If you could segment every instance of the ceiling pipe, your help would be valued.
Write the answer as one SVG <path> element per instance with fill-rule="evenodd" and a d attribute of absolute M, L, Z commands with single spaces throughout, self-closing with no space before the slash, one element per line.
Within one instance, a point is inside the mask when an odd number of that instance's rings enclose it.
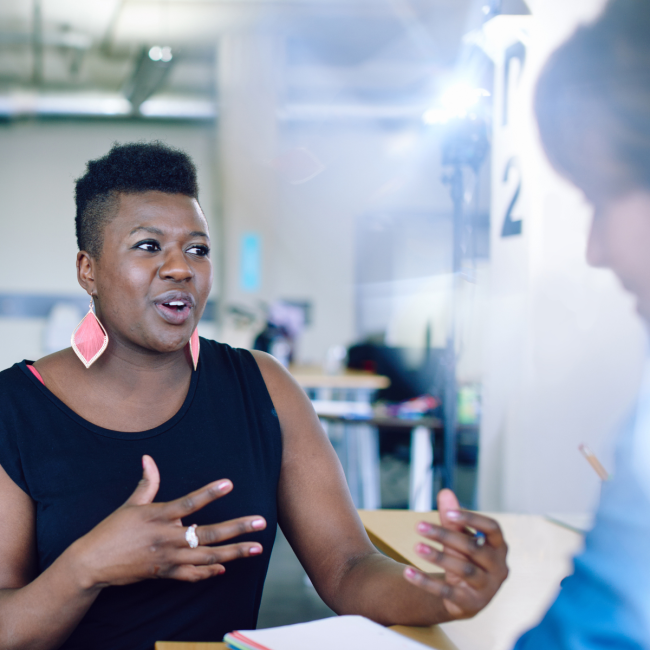
<path fill-rule="evenodd" d="M 33 37 L 32 47 L 33 55 L 33 70 L 32 81 L 35 86 L 39 86 L 43 80 L 43 53 L 42 30 L 42 0 L 33 0 L 33 27 L 32 31 Z"/>
<path fill-rule="evenodd" d="M 170 47 L 154 46 L 150 48 L 143 48 L 132 75 L 125 85 L 122 91 L 124 96 L 130 101 L 134 113 L 139 113 L 141 105 L 150 97 L 161 88 L 168 76 L 175 61 L 172 55 Z"/>

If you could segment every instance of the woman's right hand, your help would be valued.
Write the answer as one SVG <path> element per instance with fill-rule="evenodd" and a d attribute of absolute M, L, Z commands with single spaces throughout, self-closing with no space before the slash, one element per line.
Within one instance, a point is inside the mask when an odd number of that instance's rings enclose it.
<path fill-rule="evenodd" d="M 213 547 L 208 545 L 220 543 L 243 534 L 261 530 L 267 526 L 265 520 L 258 516 L 250 516 L 195 528 L 200 543 L 196 549 L 191 549 L 185 537 L 186 529 L 180 520 L 196 512 L 212 501 L 229 493 L 233 486 L 229 480 L 219 480 L 176 500 L 164 503 L 152 503 L 161 482 L 158 469 L 151 456 L 143 456 L 143 476 L 132 495 L 124 504 L 71 546 L 69 550 L 74 554 L 79 582 L 84 588 L 100 588 L 111 585 L 124 585 L 152 578 L 168 578 L 193 582 L 221 574 L 225 571 L 223 563 L 240 558 L 259 555 L 262 551 L 261 544 L 253 542 L 243 542 Z"/>

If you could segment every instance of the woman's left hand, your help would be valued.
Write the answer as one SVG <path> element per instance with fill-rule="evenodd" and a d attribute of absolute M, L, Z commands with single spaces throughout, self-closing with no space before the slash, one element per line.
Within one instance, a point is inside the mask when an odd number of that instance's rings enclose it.
<path fill-rule="evenodd" d="M 456 496 L 449 490 L 442 490 L 438 496 L 438 507 L 442 525 L 421 522 L 416 529 L 426 538 L 442 545 L 442 551 L 424 543 L 419 543 L 415 550 L 421 557 L 445 570 L 445 574 L 426 574 L 409 566 L 404 571 L 404 576 L 411 583 L 441 598 L 452 620 L 472 617 L 487 605 L 508 575 L 506 561 L 507 547 L 498 523 L 492 519 L 472 512 L 460 510 Z M 483 535 L 475 535 L 470 528 Z"/>

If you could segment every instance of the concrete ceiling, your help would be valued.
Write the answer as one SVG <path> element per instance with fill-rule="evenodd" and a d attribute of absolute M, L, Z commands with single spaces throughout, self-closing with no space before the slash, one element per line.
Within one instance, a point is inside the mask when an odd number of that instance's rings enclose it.
<path fill-rule="evenodd" d="M 41 92 L 96 92 L 119 93 L 133 74 L 142 51 L 154 45 L 171 45 L 175 62 L 158 93 L 211 100 L 215 97 L 215 48 L 220 38 L 229 33 L 251 29 L 280 34 L 284 40 L 286 53 L 286 96 L 289 101 L 318 101 L 331 96 L 334 88 L 340 98 L 355 97 L 364 101 L 385 101 L 386 97 L 427 92 L 433 78 L 451 69 L 456 61 L 463 34 L 480 23 L 482 0 L 1 0 L 0 5 L 0 94 L 26 90 Z"/>

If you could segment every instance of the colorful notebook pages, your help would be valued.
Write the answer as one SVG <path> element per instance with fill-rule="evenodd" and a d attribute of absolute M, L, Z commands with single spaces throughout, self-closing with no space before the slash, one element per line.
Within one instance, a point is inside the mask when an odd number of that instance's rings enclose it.
<path fill-rule="evenodd" d="M 371 648 L 375 650 L 422 650 L 425 646 L 388 629 L 361 616 L 340 616 L 304 623 L 260 630 L 250 630 L 236 631 L 226 635 L 223 640 L 233 650 L 358 650 L 362 648 Z"/>

